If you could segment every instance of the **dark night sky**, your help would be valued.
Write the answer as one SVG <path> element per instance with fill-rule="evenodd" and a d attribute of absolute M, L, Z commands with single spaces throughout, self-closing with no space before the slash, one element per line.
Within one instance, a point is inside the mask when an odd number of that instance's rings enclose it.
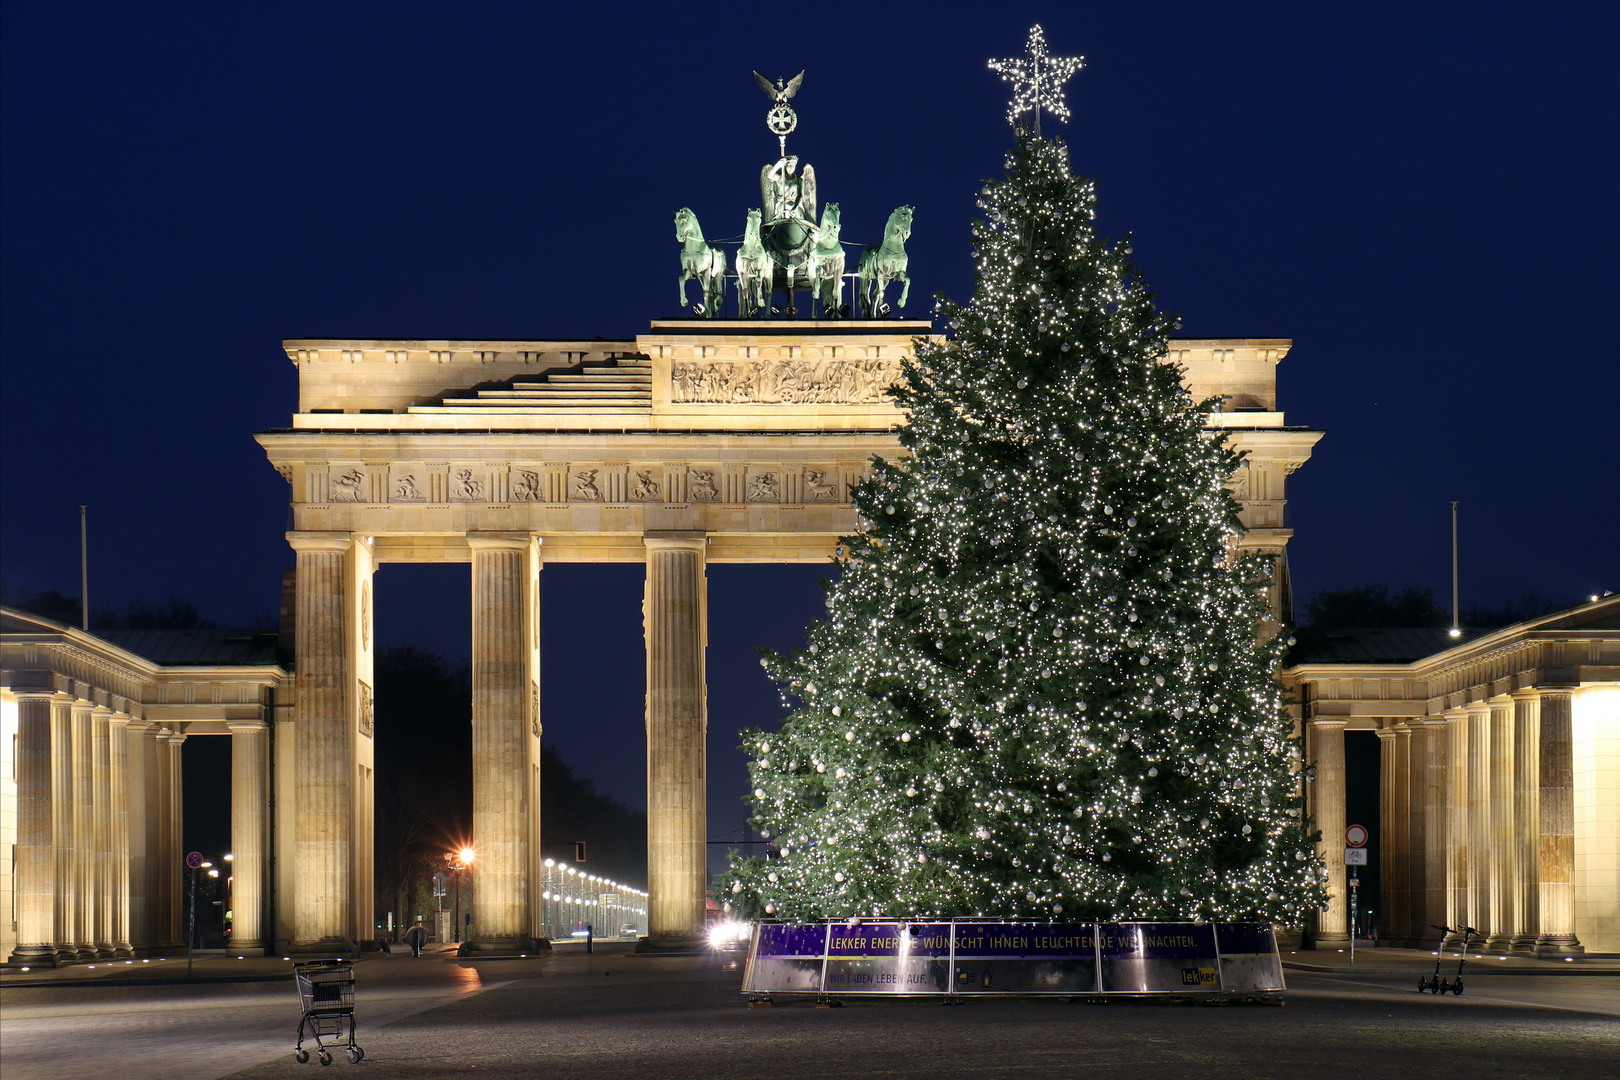
<path fill-rule="evenodd" d="M 288 422 L 296 375 L 277 343 L 292 336 L 629 337 L 672 310 L 674 208 L 690 204 L 712 237 L 737 233 L 774 147 L 750 69 L 786 76 L 807 68 L 792 147 L 817 169 L 822 199 L 843 204 L 846 239 L 874 241 L 894 205 L 915 204 L 910 315 L 927 313 L 930 294 L 970 292 L 967 229 L 978 179 L 996 172 L 1008 141 L 1004 89 L 985 59 L 1020 54 L 1028 25 L 1042 20 L 1054 52 L 1089 57 L 1068 91 L 1076 168 L 1099 175 L 1104 229 L 1128 233 L 1165 306 L 1185 313 L 1187 336 L 1292 336 L 1297 344 L 1279 372 L 1287 418 L 1328 432 L 1291 484 L 1292 566 L 1299 592 L 1362 582 L 1448 586 L 1449 499 L 1462 501 L 1464 601 L 1495 602 L 1528 588 L 1569 603 L 1617 585 L 1616 363 L 1605 347 L 1617 281 L 1615 11 L 1611 4 L 887 4 L 863 6 L 444 4 L 111 5 L 8 3 L 3 16 L 3 570 L 14 591 L 77 590 L 77 505 L 91 505 L 94 604 L 185 595 L 224 624 L 272 617 L 283 565 L 286 489 L 250 436 Z M 608 791 L 641 801 L 639 569 L 554 566 L 546 570 L 547 735 Z M 735 727 L 771 716 L 774 700 L 748 650 L 795 643 L 819 603 L 813 568 L 716 567 L 712 577 L 713 832 L 739 817 Z M 378 578 L 379 637 L 466 652 L 466 569 L 387 567 Z"/>

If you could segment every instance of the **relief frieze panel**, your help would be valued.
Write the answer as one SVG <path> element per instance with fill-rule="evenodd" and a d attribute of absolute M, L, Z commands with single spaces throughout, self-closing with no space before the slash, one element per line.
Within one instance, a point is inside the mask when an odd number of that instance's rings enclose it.
<path fill-rule="evenodd" d="M 482 504 L 497 507 L 524 504 L 564 507 L 571 504 L 835 505 L 847 502 L 849 484 L 860 482 L 861 468 L 833 465 L 697 463 L 676 461 L 649 464 L 613 462 L 552 462 L 481 467 L 442 463 L 373 463 L 363 467 L 340 464 L 311 463 L 302 476 L 308 504 L 424 504 L 435 508 L 456 504 Z"/>
<path fill-rule="evenodd" d="M 863 405 L 887 403 L 886 389 L 900 378 L 899 358 L 864 357 L 832 359 L 803 359 L 799 358 L 677 361 L 672 366 L 672 401 L 677 404 L 840 404 Z"/>

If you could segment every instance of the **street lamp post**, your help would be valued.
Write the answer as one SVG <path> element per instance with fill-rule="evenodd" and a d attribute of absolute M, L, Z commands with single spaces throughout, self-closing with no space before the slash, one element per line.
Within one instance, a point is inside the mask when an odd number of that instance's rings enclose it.
<path fill-rule="evenodd" d="M 453 929 L 459 942 L 465 940 L 465 932 L 461 924 L 460 905 L 460 886 L 463 873 L 470 869 L 477 853 L 470 847 L 462 847 L 456 851 L 444 853 L 444 858 L 455 878 L 455 890 L 454 913 L 455 925 Z"/>

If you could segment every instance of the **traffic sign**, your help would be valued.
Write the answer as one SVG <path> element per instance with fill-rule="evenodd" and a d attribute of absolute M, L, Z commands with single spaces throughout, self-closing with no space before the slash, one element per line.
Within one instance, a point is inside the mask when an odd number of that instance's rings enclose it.
<path fill-rule="evenodd" d="M 204 856 L 199 852 L 194 851 L 187 854 L 185 858 L 185 863 L 188 868 L 197 869 L 201 867 L 205 861 Z"/>
<path fill-rule="evenodd" d="M 1369 865 L 1367 848 L 1361 847 L 1345 847 L 1344 852 L 1344 863 L 1348 866 L 1362 866 Z"/>
<path fill-rule="evenodd" d="M 1369 837 L 1368 831 L 1364 826 L 1357 824 L 1352 824 L 1345 830 L 1345 839 L 1348 846 L 1358 848 L 1363 847 L 1367 844 Z"/>

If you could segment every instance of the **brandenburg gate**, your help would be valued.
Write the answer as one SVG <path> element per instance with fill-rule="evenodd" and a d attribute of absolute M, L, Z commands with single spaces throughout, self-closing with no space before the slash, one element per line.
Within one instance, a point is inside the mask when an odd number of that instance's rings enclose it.
<path fill-rule="evenodd" d="M 352 948 L 373 939 L 373 574 L 385 563 L 462 562 L 472 566 L 474 833 L 481 872 L 468 951 L 525 951 L 540 938 L 540 582 L 547 562 L 644 562 L 648 779 L 649 937 L 653 945 L 681 943 L 703 932 L 706 884 L 706 567 L 709 563 L 826 562 L 858 523 L 847 496 L 875 453 L 895 458 L 900 414 L 884 393 L 928 322 L 895 319 L 747 320 L 708 318 L 653 322 L 648 332 L 624 341 L 287 340 L 283 346 L 299 373 L 299 405 L 290 428 L 261 432 L 257 439 L 291 488 L 296 604 L 296 701 L 276 740 L 278 937 L 302 952 Z M 1174 341 L 1167 361 L 1180 365 L 1195 396 L 1221 395 L 1224 409 L 1211 418 L 1249 458 L 1233 481 L 1249 530 L 1244 545 L 1281 555 L 1290 533 L 1283 520 L 1285 477 L 1306 460 L 1320 433 L 1286 426 L 1275 401 L 1275 368 L 1292 343 L 1281 339 Z M 1273 601 L 1286 603 L 1286 564 L 1280 559 Z"/>

